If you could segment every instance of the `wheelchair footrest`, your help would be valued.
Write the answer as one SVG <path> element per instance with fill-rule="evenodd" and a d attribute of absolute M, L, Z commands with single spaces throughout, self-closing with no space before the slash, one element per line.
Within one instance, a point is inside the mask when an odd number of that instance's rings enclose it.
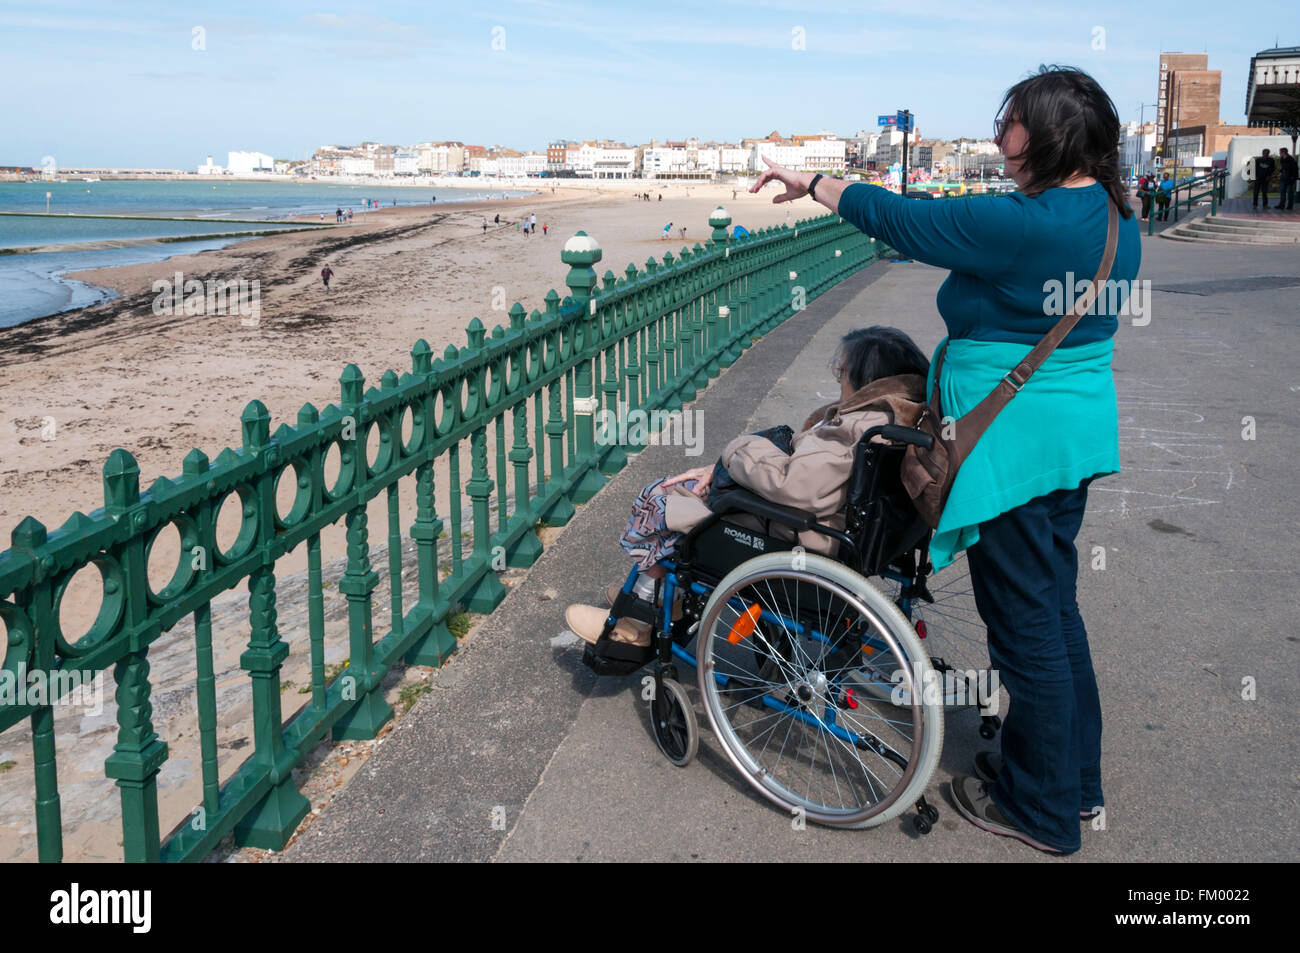
<path fill-rule="evenodd" d="M 598 675 L 619 677 L 630 675 L 646 665 L 656 656 L 655 645 L 639 646 L 612 640 L 603 636 L 597 643 L 585 645 L 582 661 Z"/>

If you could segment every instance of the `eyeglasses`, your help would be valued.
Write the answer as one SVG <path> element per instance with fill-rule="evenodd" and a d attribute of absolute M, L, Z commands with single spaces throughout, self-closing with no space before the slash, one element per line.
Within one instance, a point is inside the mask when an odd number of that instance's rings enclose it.
<path fill-rule="evenodd" d="M 834 379 L 837 383 L 842 380 L 844 373 L 844 369 L 840 364 L 835 364 L 830 368 Z"/>
<path fill-rule="evenodd" d="M 994 119 L 995 135 L 994 139 L 1000 139 L 1008 126 L 1019 121 L 1016 117 L 1000 118 Z"/>

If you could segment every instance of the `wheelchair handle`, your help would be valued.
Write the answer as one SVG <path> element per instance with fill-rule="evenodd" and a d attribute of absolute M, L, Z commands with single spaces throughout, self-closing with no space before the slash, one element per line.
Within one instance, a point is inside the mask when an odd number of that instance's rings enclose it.
<path fill-rule="evenodd" d="M 864 435 L 863 439 L 868 441 L 877 433 L 890 441 L 914 445 L 930 451 L 933 447 L 933 436 L 924 432 L 913 428 L 892 424 L 870 428 Z"/>

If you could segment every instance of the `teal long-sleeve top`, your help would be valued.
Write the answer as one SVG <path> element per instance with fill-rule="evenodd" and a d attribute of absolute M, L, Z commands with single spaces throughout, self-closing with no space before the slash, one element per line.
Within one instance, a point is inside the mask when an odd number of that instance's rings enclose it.
<path fill-rule="evenodd" d="M 940 391 L 944 414 L 958 420 L 988 394 L 1066 312 L 1095 274 L 1105 247 L 1108 196 L 1101 184 L 1047 190 L 1037 195 L 978 196 L 937 201 L 910 200 L 875 186 L 854 183 L 840 195 L 839 216 L 910 258 L 951 270 L 935 301 L 949 333 L 935 353 L 947 346 Z M 960 469 L 930 549 L 937 570 L 979 539 L 979 524 L 1048 492 L 1078 487 L 1085 479 L 1119 471 L 1118 412 L 1110 363 L 1119 319 L 1145 321 L 1146 296 L 1128 298 L 1140 264 L 1140 234 L 1135 218 L 1120 218 L 1116 256 L 1105 293 L 987 430 Z"/>

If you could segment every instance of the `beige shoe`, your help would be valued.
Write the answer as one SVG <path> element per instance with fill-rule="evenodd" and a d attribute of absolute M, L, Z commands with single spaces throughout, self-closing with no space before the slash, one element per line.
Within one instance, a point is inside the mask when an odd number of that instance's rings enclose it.
<path fill-rule="evenodd" d="M 583 640 L 591 644 L 597 643 L 609 614 L 607 610 L 594 606 L 579 604 L 572 604 L 566 610 L 565 618 L 570 630 Z M 617 622 L 610 634 L 611 640 L 647 648 L 651 642 L 651 630 L 649 625 L 632 619 L 623 618 Z"/>

